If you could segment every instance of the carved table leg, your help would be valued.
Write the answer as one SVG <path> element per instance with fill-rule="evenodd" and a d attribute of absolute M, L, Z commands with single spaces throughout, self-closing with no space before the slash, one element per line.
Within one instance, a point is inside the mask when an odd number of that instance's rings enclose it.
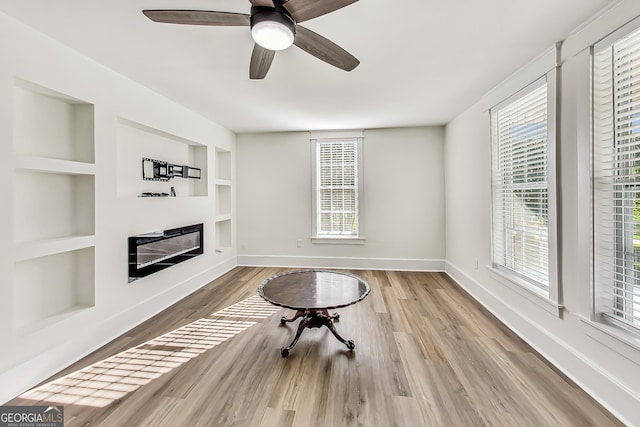
<path fill-rule="evenodd" d="M 333 314 L 329 314 L 328 310 L 327 309 L 323 309 L 321 313 L 330 319 L 336 321 L 340 319 L 340 317 L 339 313 L 335 312 Z"/>
<path fill-rule="evenodd" d="M 308 327 L 311 327 L 310 324 L 312 321 L 312 316 L 309 315 L 308 311 L 300 322 L 295 336 L 291 343 L 286 347 L 281 348 L 281 353 L 282 357 L 287 357 L 290 351 L 297 343 L 304 329 Z M 298 314 L 301 312 L 296 313 L 296 317 L 300 317 Z"/>
<path fill-rule="evenodd" d="M 322 323 L 328 328 L 339 341 L 346 345 L 350 352 L 351 351 L 356 347 L 353 341 L 354 340 L 346 340 L 341 336 L 339 334 L 335 328 L 335 327 L 331 319 L 332 318 L 326 317 L 328 318 L 322 319 Z"/>
<path fill-rule="evenodd" d="M 287 318 L 286 316 L 282 316 L 282 317 L 280 320 L 281 325 L 284 325 L 286 321 L 287 322 L 292 322 L 299 318 L 300 317 L 305 315 L 305 311 L 301 310 L 300 310 L 296 312 L 296 314 L 291 318 Z"/>
<path fill-rule="evenodd" d="M 299 325 L 295 336 L 292 342 L 286 347 L 281 348 L 281 353 L 282 357 L 286 357 L 289 355 L 290 351 L 297 343 L 304 329 L 309 328 L 318 328 L 325 325 L 339 341 L 346 345 L 350 352 L 355 348 L 354 340 L 346 340 L 341 336 L 338 333 L 333 323 L 332 319 L 338 319 L 339 315 L 336 313 L 332 316 L 328 314 L 327 310 L 326 310 L 314 311 L 298 311 L 294 317 L 290 320 L 285 317 L 281 318 L 281 325 L 288 321 L 292 321 L 300 317 L 304 316 Z"/>

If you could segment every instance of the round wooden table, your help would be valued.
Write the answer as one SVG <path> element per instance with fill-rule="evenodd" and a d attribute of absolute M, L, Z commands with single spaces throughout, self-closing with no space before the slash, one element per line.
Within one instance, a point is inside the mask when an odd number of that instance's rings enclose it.
<path fill-rule="evenodd" d="M 293 340 L 288 346 L 281 348 L 281 356 L 287 357 L 290 351 L 297 343 L 304 329 L 326 326 L 340 342 L 344 343 L 351 352 L 355 347 L 353 340 L 346 340 L 339 335 L 335 328 L 333 320 L 339 320 L 339 313 L 329 314 L 328 310 L 349 306 L 363 300 L 370 292 L 370 286 L 364 280 L 352 274 L 322 270 L 302 270 L 285 272 L 272 276 L 261 283 L 258 289 L 259 295 L 267 301 L 275 305 L 296 310 L 296 314 L 292 318 L 282 317 L 280 321 L 281 325 L 302 318 L 295 336 Z"/>

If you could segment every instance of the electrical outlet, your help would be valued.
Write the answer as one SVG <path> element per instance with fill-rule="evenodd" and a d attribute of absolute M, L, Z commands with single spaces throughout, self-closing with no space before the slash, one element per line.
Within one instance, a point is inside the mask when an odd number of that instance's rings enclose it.
<path fill-rule="evenodd" d="M 302 239 L 297 239 L 297 248 L 302 248 Z"/>

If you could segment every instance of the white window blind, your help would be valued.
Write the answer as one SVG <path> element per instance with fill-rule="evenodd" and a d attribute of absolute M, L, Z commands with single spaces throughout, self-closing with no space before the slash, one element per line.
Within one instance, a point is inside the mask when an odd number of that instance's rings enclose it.
<path fill-rule="evenodd" d="M 596 311 L 636 328 L 640 328 L 640 29 L 604 47 L 597 47 L 594 52 L 593 71 L 593 131 L 594 259 L 594 271 Z"/>
<path fill-rule="evenodd" d="M 504 267 L 537 287 L 548 292 L 549 284 L 549 232 L 547 158 L 547 84 L 544 78 L 533 85 L 528 90 L 503 104 L 491 109 L 492 133 L 493 263 L 495 267 Z"/>
<path fill-rule="evenodd" d="M 359 227 L 358 214 L 358 170 L 357 139 L 345 140 L 318 141 L 316 145 L 316 164 L 317 230 L 317 236 L 358 236 Z"/>

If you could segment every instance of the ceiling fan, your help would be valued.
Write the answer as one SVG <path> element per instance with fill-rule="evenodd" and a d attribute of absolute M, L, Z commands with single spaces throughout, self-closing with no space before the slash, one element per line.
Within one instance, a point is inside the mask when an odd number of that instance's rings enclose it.
<path fill-rule="evenodd" d="M 327 14 L 354 3 L 359 0 L 249 0 L 252 6 L 250 15 L 241 13 L 198 10 L 143 10 L 144 14 L 154 22 L 212 26 L 249 26 L 255 43 L 251 58 L 249 73 L 251 79 L 264 79 L 271 65 L 276 51 L 286 49 L 293 44 L 324 62 L 349 72 L 359 65 L 359 60 L 334 43 L 318 34 L 297 24 L 305 21 Z"/>

